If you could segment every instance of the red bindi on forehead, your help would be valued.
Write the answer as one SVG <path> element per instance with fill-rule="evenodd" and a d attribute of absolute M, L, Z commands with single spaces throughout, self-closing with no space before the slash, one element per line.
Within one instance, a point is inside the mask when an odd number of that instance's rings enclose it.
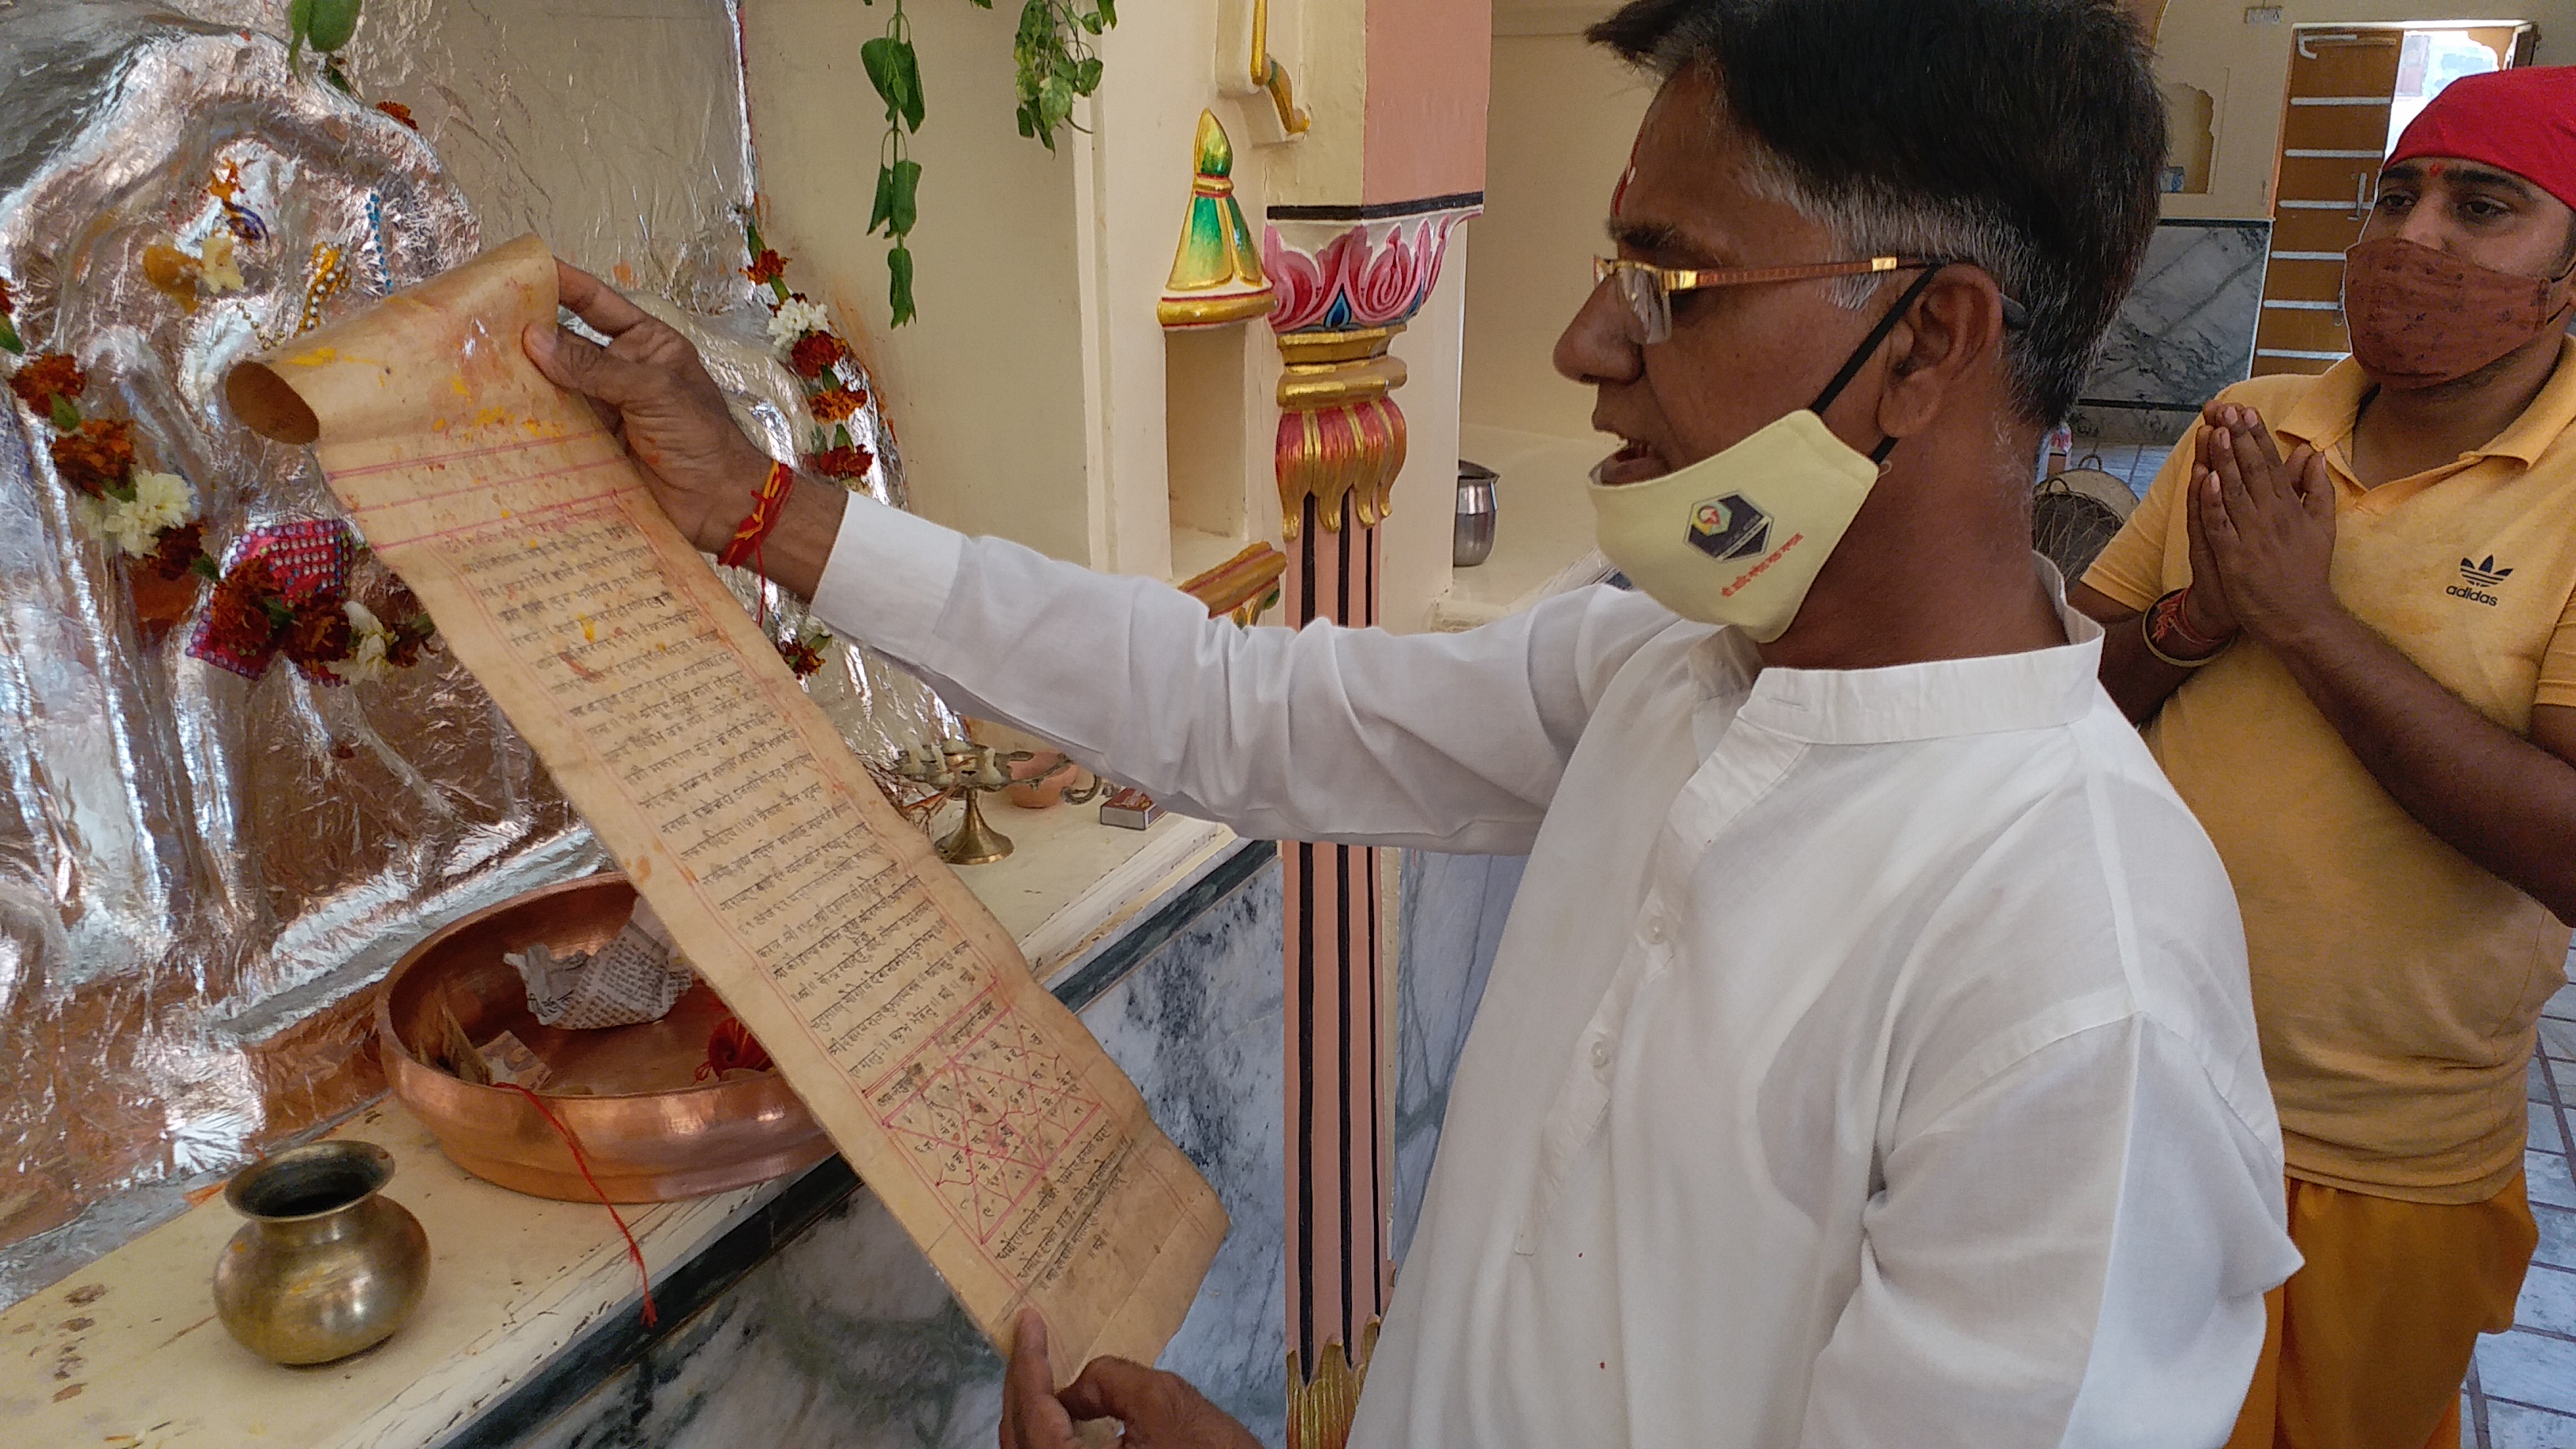
<path fill-rule="evenodd" d="M 1636 175 L 1637 157 L 1644 140 L 1644 131 L 1641 125 L 1639 133 L 1633 138 L 1629 158 L 1615 185 L 1610 202 L 1610 215 L 1615 219 L 1621 215 L 1624 199 Z"/>

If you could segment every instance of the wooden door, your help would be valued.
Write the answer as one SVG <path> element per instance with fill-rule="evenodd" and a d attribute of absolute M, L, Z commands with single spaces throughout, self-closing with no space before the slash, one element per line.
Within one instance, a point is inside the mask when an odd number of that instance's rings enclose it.
<path fill-rule="evenodd" d="M 2351 351 L 2340 310 L 2343 252 L 2357 241 L 2371 211 L 2381 163 L 2388 147 L 2392 112 L 2402 88 L 2420 93 L 2426 34 L 2442 26 L 2300 26 L 2294 44 L 2276 173 L 2273 227 L 2252 373 L 2321 373 Z M 2527 24 L 2472 28 L 2468 35 L 2493 50 L 2505 66 L 2528 63 L 2533 32 Z M 2401 88 L 2401 72 L 2410 66 L 2409 83 Z"/>

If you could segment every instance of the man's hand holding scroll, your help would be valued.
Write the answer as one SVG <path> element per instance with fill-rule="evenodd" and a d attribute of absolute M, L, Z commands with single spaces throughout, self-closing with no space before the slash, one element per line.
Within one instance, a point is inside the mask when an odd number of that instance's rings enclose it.
<path fill-rule="evenodd" d="M 561 303 L 610 340 L 605 348 L 565 328 L 531 325 L 524 335 L 525 350 L 536 367 L 555 384 L 587 396 L 609 413 L 665 513 L 702 552 L 719 553 L 753 507 L 772 461 L 733 423 L 723 397 L 692 345 L 672 327 L 647 313 L 590 274 L 557 261 Z M 762 548 L 761 570 L 784 587 L 810 597 L 827 558 L 847 494 L 829 483 L 799 476 L 786 501 L 786 512 Z"/>

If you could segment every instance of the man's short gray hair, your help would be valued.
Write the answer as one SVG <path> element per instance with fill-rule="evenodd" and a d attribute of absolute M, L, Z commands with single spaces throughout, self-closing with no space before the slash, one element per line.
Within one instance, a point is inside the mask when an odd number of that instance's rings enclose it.
<path fill-rule="evenodd" d="M 1590 38 L 1668 79 L 1686 70 L 1705 74 L 1749 148 L 1749 181 L 1756 192 L 1820 223 L 1850 257 L 1894 254 L 1969 262 L 1985 270 L 2028 315 L 2004 346 L 2018 410 L 2031 422 L 2055 423 L 2074 405 L 2157 222 L 2165 121 L 2144 36 L 2118 0 L 1636 0 L 1588 31 Z M 1864 306 L 1885 280 L 1863 277 L 1840 286 L 1844 305 Z"/>

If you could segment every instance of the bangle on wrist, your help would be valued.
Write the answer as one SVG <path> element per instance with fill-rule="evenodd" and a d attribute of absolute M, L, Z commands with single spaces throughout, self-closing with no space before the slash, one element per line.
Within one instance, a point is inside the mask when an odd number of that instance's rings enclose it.
<path fill-rule="evenodd" d="M 2177 668 L 2196 669 L 2209 663 L 2227 650 L 2234 638 L 2210 639 L 2191 629 L 2187 621 L 2188 586 L 2163 595 L 2141 617 L 2141 636 L 2150 654 L 2164 663 Z"/>
<path fill-rule="evenodd" d="M 731 567 L 742 567 L 755 562 L 768 535 L 775 529 L 783 515 L 785 502 L 795 479 L 794 469 L 785 462 L 772 461 L 757 494 L 752 508 L 719 556 L 719 563 Z"/>

